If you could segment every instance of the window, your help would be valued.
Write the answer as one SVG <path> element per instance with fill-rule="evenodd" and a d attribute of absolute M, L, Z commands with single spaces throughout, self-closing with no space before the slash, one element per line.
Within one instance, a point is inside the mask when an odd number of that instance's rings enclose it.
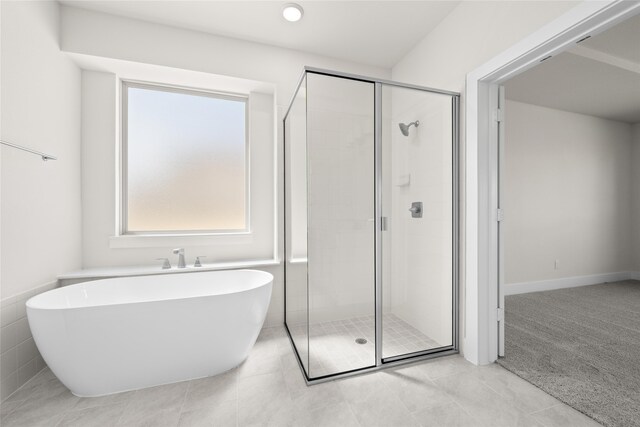
<path fill-rule="evenodd" d="M 123 82 L 122 205 L 122 234 L 195 234 L 248 231 L 248 182 L 247 97 L 128 82 Z"/>

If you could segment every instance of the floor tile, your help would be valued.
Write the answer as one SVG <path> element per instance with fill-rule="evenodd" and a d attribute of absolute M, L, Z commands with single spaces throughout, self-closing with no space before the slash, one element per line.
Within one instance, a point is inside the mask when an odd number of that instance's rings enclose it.
<path fill-rule="evenodd" d="M 451 375 L 463 373 L 472 373 L 479 368 L 467 361 L 460 355 L 453 355 L 429 360 L 416 364 L 416 370 L 422 371 L 422 375 L 426 375 L 430 379 L 434 380 Z"/>
<path fill-rule="evenodd" d="M 10 396 L 5 401 L 23 400 L 27 398 L 31 398 L 39 395 L 48 394 L 50 389 L 54 386 L 56 387 L 60 383 L 52 372 L 47 368 L 46 368 L 35 376 Z M 53 384 L 51 380 L 55 380 Z"/>
<path fill-rule="evenodd" d="M 537 388 L 498 366 L 476 367 L 458 356 L 445 357 L 341 379 L 311 386 L 307 386 L 283 328 L 268 328 L 263 330 L 247 362 L 238 368 L 217 376 L 96 398 L 79 398 L 72 395 L 47 368 L 2 404 L 2 426 L 118 426 L 132 427 L 141 426 L 159 427 L 192 426 L 287 426 L 298 427 L 327 426 L 332 427 L 407 426 L 542 427 L 599 425 L 593 421 L 542 392 Z M 350 355 L 331 354 L 332 349 L 330 344 L 324 351 L 328 362 L 355 363 L 362 360 L 356 350 Z M 339 322 L 330 322 L 317 332 L 325 337 L 348 330 Z M 357 328 L 365 328 L 366 320 L 356 322 Z"/>
<path fill-rule="evenodd" d="M 308 412 L 305 417 L 298 418 L 301 426 L 318 427 L 360 427 L 360 425 L 349 405 L 345 402 L 341 402 L 339 403 L 323 406 Z"/>
<path fill-rule="evenodd" d="M 416 368 L 411 367 L 407 369 L 396 370 L 389 372 L 384 372 L 384 380 L 389 391 L 399 398 L 408 410 L 412 412 L 428 409 L 431 407 L 441 405 L 452 401 L 451 397 L 442 391 L 434 382 L 429 379 L 415 375 Z"/>
<path fill-rule="evenodd" d="M 32 397 L 26 400 L 12 412 L 6 416 L 3 422 L 3 427 L 18 426 L 44 426 L 55 425 L 61 419 L 65 412 L 73 407 L 78 402 L 79 398 L 71 394 L 72 393 L 56 380 L 51 380 L 41 386 L 47 391 L 36 390 L 32 393 Z"/>
<path fill-rule="evenodd" d="M 275 353 L 269 356 L 257 354 L 252 353 L 237 369 L 237 375 L 240 377 L 246 377 L 254 375 L 259 375 L 269 373 L 278 372 L 281 368 L 279 355 Z"/>
<path fill-rule="evenodd" d="M 401 400 L 391 393 L 379 393 L 370 395 L 365 399 L 360 399 L 350 402 L 349 404 L 355 416 L 360 424 L 367 427 L 382 426 L 393 426 L 397 427 L 404 426 L 419 426 L 418 422 L 409 411 L 404 406 Z"/>
<path fill-rule="evenodd" d="M 167 410 L 160 410 L 152 412 L 144 412 L 133 418 L 126 419 L 124 422 L 122 417 L 117 426 L 132 427 L 177 427 L 180 417 L 180 411 L 176 409 L 169 409 Z"/>
<path fill-rule="evenodd" d="M 223 374 L 211 377 L 190 381 L 182 409 L 187 411 L 204 407 L 209 407 L 231 401 L 235 403 L 237 398 L 237 373 L 235 370 Z"/>
<path fill-rule="evenodd" d="M 180 416 L 178 427 L 197 427 L 214 426 L 235 427 L 237 424 L 237 402 L 233 400 L 191 410 L 183 411 Z"/>
<path fill-rule="evenodd" d="M 262 374 L 238 379 L 238 421 L 239 425 L 250 425 L 271 424 L 278 422 L 287 424 L 290 416 L 294 408 L 283 376 L 282 372 Z"/>
<path fill-rule="evenodd" d="M 116 426 L 126 407 L 126 402 L 113 405 L 88 407 L 84 409 L 70 411 L 66 413 L 60 422 L 56 427 L 107 427 Z"/>
<path fill-rule="evenodd" d="M 19 406 L 24 403 L 24 400 L 15 400 L 11 401 L 6 401 L 1 403 L 0 406 L 0 417 L 4 418 L 6 416 Z"/>
<path fill-rule="evenodd" d="M 35 413 L 31 413 L 27 415 L 22 415 L 19 417 L 14 413 L 6 417 L 2 422 L 2 427 L 56 427 L 65 414 L 63 413 L 43 414 L 39 412 Z"/>
<path fill-rule="evenodd" d="M 562 404 L 542 410 L 531 415 L 543 425 L 543 426 L 548 427 L 560 426 L 565 427 L 597 427 L 601 425 L 585 415 L 566 405 Z"/>
<path fill-rule="evenodd" d="M 428 409 L 420 410 L 413 415 L 422 427 L 478 427 L 478 421 L 461 408 L 457 403 L 450 401 L 448 403 L 431 405 Z"/>
<path fill-rule="evenodd" d="M 382 372 L 378 371 L 353 377 L 344 378 L 336 381 L 345 399 L 349 402 L 367 401 L 371 396 L 378 394 L 386 394 L 387 390 L 383 380 Z"/>
<path fill-rule="evenodd" d="M 173 412 L 177 412 L 175 421 L 176 425 L 179 417 L 179 413 L 184 401 L 188 387 L 188 382 L 181 382 L 172 384 L 154 387 L 136 391 L 130 399 L 128 404 L 120 420 L 119 425 L 127 426 L 132 425 L 144 425 L 152 420 L 161 419 L 157 417 L 161 413 L 166 413 L 168 421 L 174 416 Z M 169 422 L 162 420 L 163 424 Z"/>
<path fill-rule="evenodd" d="M 286 375 L 285 380 L 292 401 L 296 408 L 305 411 L 310 411 L 324 407 L 344 402 L 344 398 L 338 385 L 334 382 L 329 382 L 318 384 L 311 386 L 307 386 L 301 375 Z"/>
<path fill-rule="evenodd" d="M 291 351 L 291 347 L 289 339 L 283 328 L 268 328 L 270 331 L 266 333 L 261 333 L 252 350 L 250 355 L 258 355 L 262 357 L 267 356 L 280 356 Z"/>
<path fill-rule="evenodd" d="M 296 418 L 296 409 L 288 397 L 285 399 L 278 399 L 261 406 L 259 410 L 247 411 L 247 407 L 243 407 L 239 401 L 238 410 L 238 426 L 244 427 L 263 426 L 285 427 L 286 426 L 297 427 L 305 424 Z"/>
<path fill-rule="evenodd" d="M 445 392 L 480 424 L 485 425 L 512 427 L 517 426 L 535 426 L 540 425 L 534 418 L 512 405 L 505 404 L 503 398 L 483 383 L 478 376 L 467 373 L 462 373 L 448 376 L 435 380 L 436 385 Z"/>
<path fill-rule="evenodd" d="M 560 403 L 557 399 L 549 395 L 540 389 L 506 370 L 500 366 L 495 364 L 479 369 L 477 372 L 483 383 L 502 396 L 505 405 L 512 405 L 527 413 L 531 413 L 554 406 Z"/>

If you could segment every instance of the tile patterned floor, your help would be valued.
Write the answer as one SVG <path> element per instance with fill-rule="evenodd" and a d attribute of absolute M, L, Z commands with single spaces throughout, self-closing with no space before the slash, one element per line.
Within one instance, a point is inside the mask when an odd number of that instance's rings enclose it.
<path fill-rule="evenodd" d="M 311 324 L 309 328 L 309 349 L 308 354 L 305 347 L 306 335 L 306 327 L 302 325 L 290 329 L 296 343 L 301 342 L 298 349 L 302 358 L 308 358 L 309 374 L 313 378 L 375 365 L 375 339 L 374 316 L 368 316 L 321 323 Z M 393 314 L 385 314 L 383 326 L 383 357 L 390 357 L 440 347 L 440 345 L 409 324 Z M 356 343 L 357 338 L 363 338 L 367 341 L 364 345 Z"/>
<path fill-rule="evenodd" d="M 222 375 L 97 398 L 79 398 L 72 395 L 47 369 L 43 371 L 0 405 L 1 425 L 5 427 L 62 426 L 102 427 L 113 426 L 332 426 L 338 427 L 399 426 L 571 426 L 590 427 L 598 424 L 497 365 L 476 368 L 457 355 L 307 387 L 304 382 L 283 327 L 264 329 L 249 357 L 240 367 Z"/>
<path fill-rule="evenodd" d="M 383 357 L 389 357 L 436 348 L 444 346 L 451 343 L 440 344 L 392 313 L 384 314 L 383 325 Z"/>

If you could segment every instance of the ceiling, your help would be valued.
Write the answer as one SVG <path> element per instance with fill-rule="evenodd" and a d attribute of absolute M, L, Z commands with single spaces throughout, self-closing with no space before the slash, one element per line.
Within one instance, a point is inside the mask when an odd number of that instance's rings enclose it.
<path fill-rule="evenodd" d="M 611 29 L 584 41 L 581 45 L 600 51 L 606 52 L 611 55 L 637 63 L 640 63 L 640 14 L 626 20 Z"/>
<path fill-rule="evenodd" d="M 549 59 L 535 67 L 509 80 L 505 85 L 507 99 L 629 123 L 640 123 L 640 15 L 637 15 L 608 30 L 583 41 L 574 48 Z"/>
<path fill-rule="evenodd" d="M 285 21 L 282 17 L 281 8 L 288 1 L 192 1 L 188 0 L 166 1 L 116 1 L 61 0 L 63 4 L 86 9 L 230 37 L 303 51 L 385 68 L 390 68 L 398 62 L 447 15 L 461 2 L 453 1 L 298 1 L 304 9 L 304 19 L 295 23 Z"/>

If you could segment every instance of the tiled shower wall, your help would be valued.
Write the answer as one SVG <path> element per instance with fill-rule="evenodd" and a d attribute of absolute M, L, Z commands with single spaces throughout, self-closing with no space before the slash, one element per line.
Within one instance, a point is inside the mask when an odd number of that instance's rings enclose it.
<path fill-rule="evenodd" d="M 375 215 L 374 192 L 374 99 L 373 84 L 314 74 L 308 74 L 307 79 L 307 144 L 308 190 L 307 229 L 309 313 L 310 324 L 374 315 L 374 219 Z"/>
<path fill-rule="evenodd" d="M 56 287 L 58 283 L 54 281 L 32 290 L 0 301 L 0 401 L 4 400 L 46 366 L 33 340 L 26 315 L 26 301 L 33 296 Z"/>
<path fill-rule="evenodd" d="M 452 133 L 451 97 L 425 92 L 384 86 L 383 91 L 383 102 L 390 104 L 389 121 L 383 119 L 383 126 L 392 126 L 390 143 L 391 163 L 389 172 L 392 185 L 389 191 L 391 199 L 389 228 L 393 231 L 382 236 L 390 240 L 390 252 L 386 255 L 391 271 L 391 280 L 386 282 L 388 292 L 386 309 L 439 344 L 448 346 L 452 338 L 452 273 L 453 269 L 452 202 Z M 422 218 L 412 218 L 408 210 L 413 202 L 423 202 L 424 213 Z M 419 119 L 419 127 L 410 129 L 409 136 L 403 136 L 396 125 L 401 122 L 408 123 Z"/>

